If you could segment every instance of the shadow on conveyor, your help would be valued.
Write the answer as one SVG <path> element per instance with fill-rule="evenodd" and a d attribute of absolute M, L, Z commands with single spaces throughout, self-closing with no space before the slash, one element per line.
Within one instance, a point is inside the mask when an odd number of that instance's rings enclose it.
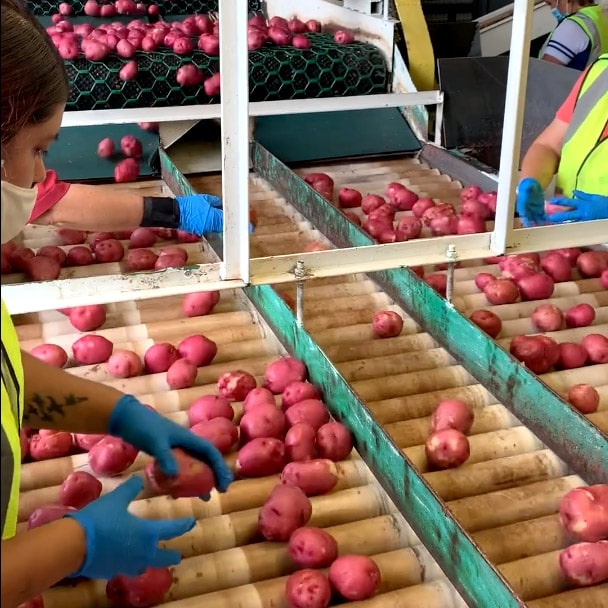
<path fill-rule="evenodd" d="M 444 123 L 444 140 L 446 148 L 459 150 L 498 171 L 501 148 L 508 66 L 508 57 L 481 57 L 447 58 L 438 60 L 438 79 L 440 88 L 445 94 Z M 569 93 L 581 72 L 536 59 L 530 59 L 529 63 L 521 151 L 521 158 L 538 135 L 552 120 L 557 110 Z"/>

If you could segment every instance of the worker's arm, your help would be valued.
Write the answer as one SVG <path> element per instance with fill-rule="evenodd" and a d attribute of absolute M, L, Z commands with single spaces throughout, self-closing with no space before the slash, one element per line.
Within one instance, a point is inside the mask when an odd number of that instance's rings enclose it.
<path fill-rule="evenodd" d="M 1 541 L 1 608 L 16 608 L 22 603 L 41 593 L 59 581 L 77 571 L 83 562 L 86 550 L 86 539 L 84 530 L 74 519 L 64 518 L 38 528 L 21 533 L 10 539 Z"/>
<path fill-rule="evenodd" d="M 559 65 L 566 66 L 567 62 L 559 59 L 551 55 L 547 54 L 542 54 L 544 55 L 540 58 L 544 61 L 545 61 Z"/>

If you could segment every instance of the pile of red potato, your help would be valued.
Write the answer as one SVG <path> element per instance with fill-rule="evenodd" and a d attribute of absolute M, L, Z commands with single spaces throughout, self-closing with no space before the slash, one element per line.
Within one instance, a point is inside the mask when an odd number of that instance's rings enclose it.
<path fill-rule="evenodd" d="M 135 135 L 126 135 L 121 138 L 119 148 L 121 153 L 125 158 L 116 163 L 114 170 L 114 180 L 118 183 L 131 182 L 136 181 L 139 176 L 139 160 L 143 155 L 143 147 L 141 142 Z M 113 140 L 107 136 L 99 142 L 97 148 L 97 155 L 101 158 L 112 159 L 117 157 L 117 150 Z M 140 128 L 150 131 L 157 131 L 159 126 L 155 123 L 139 123 Z"/>

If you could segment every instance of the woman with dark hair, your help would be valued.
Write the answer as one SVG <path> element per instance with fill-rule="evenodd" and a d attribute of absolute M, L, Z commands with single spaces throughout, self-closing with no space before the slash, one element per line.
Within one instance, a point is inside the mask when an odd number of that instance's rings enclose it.
<path fill-rule="evenodd" d="M 221 455 L 211 444 L 160 415 L 136 399 L 109 386 L 84 379 L 47 365 L 20 350 L 17 335 L 8 311 L 2 302 L 1 353 L 2 393 L 1 460 L 1 523 L 2 527 L 1 604 L 3 608 L 13 608 L 68 576 L 108 579 L 119 573 L 134 576 L 148 568 L 174 565 L 182 559 L 180 553 L 160 548 L 157 543 L 183 534 L 195 526 L 193 517 L 174 520 L 144 520 L 130 514 L 126 509 L 143 488 L 141 479 L 135 476 L 87 506 L 58 520 L 16 535 L 21 461 L 20 438 L 21 426 L 117 436 L 155 458 L 160 468 L 171 477 L 178 472 L 171 448 L 179 447 L 212 466 L 218 490 L 225 491 L 233 478 Z M 62 62 L 41 26 L 16 0 L 1 0 L 1 74 L 2 84 L 1 171 L 2 243 L 6 243 L 21 231 L 29 218 L 36 199 L 36 184 L 45 178 L 43 155 L 57 136 L 68 94 L 68 85 Z"/>

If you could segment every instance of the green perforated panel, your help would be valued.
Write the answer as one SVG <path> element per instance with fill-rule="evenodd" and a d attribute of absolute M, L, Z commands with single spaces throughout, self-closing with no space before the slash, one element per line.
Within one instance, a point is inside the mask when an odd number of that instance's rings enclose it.
<path fill-rule="evenodd" d="M 311 34 L 312 48 L 308 50 L 299 50 L 286 46 L 266 46 L 249 54 L 250 74 L 250 101 L 259 101 L 372 94 L 386 92 L 388 70 L 380 50 L 370 44 L 357 42 L 347 45 L 337 45 L 327 34 Z M 137 53 L 139 71 L 136 80 L 125 82 L 119 79 L 118 73 L 126 61 L 113 54 L 102 62 L 90 62 L 83 58 L 64 62 L 72 85 L 68 106 L 68 110 L 111 109 L 170 106 L 215 103 L 219 99 L 207 97 L 202 86 L 182 87 L 176 81 L 177 69 L 185 63 L 195 63 L 207 77 L 219 70 L 219 58 L 196 51 L 189 57 L 180 57 L 168 50 L 149 53 Z"/>

